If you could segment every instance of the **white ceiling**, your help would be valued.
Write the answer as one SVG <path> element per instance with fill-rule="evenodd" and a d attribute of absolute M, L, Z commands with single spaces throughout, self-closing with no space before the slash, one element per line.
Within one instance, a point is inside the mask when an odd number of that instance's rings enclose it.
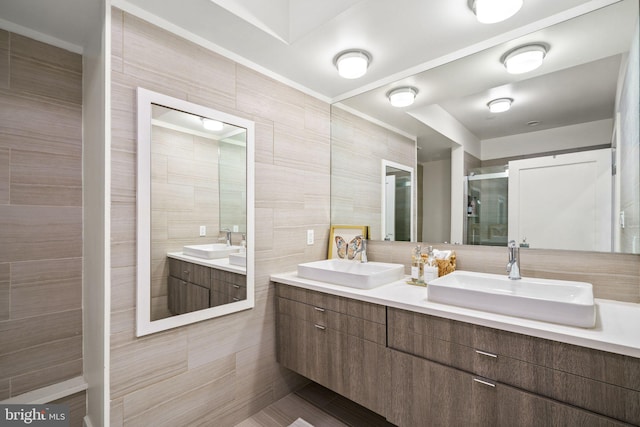
<path fill-rule="evenodd" d="M 337 101 L 419 137 L 419 145 L 426 136 L 435 148 L 450 144 L 415 119 L 421 115 L 420 109 L 439 104 L 480 139 L 504 134 L 487 126 L 486 101 L 496 93 L 510 93 L 515 100 L 514 108 L 525 104 L 521 94 L 546 99 L 545 106 L 536 108 L 539 113 L 521 114 L 511 127 L 522 126 L 522 120 L 537 120 L 549 124 L 560 115 L 549 110 L 558 103 L 548 101 L 550 94 L 560 95 L 550 84 L 557 81 L 566 88 L 568 81 L 584 90 L 597 88 L 584 106 L 594 118 L 599 115 L 595 99 L 600 98 L 611 107 L 611 78 L 621 57 L 604 59 L 620 53 L 620 41 L 607 42 L 615 35 L 630 41 L 628 30 L 638 18 L 638 0 L 624 0 L 623 15 L 608 20 L 602 18 L 565 30 L 551 25 L 618 1 L 616 0 L 525 0 L 523 7 L 515 16 L 504 22 L 490 25 L 477 23 L 465 0 L 272 0 L 186 0 L 174 1 L 142 0 L 113 0 L 112 4 L 158 24 L 172 26 L 217 51 L 329 102 Z M 86 44 L 87 34 L 98 27 L 90 18 L 98 8 L 99 0 L 8 0 L 0 2 L 0 27 L 14 31 L 28 30 L 79 49 Z M 535 80 L 506 76 L 497 59 L 508 49 L 527 39 L 549 43 L 551 48 L 543 70 L 534 72 Z M 338 76 L 332 60 L 337 53 L 350 48 L 366 49 L 373 57 L 368 73 L 360 79 L 346 80 Z M 411 116 L 388 105 L 383 93 L 406 82 L 421 89 Z M 587 57 L 593 50 L 601 61 L 591 68 Z M 575 106 L 583 103 L 567 92 L 565 98 Z M 446 67 L 436 67 L 462 57 L 466 58 Z M 577 64 L 578 80 L 569 70 Z M 550 70 L 561 71 L 558 75 L 544 76 Z M 545 90 L 536 88 L 533 83 L 541 83 Z"/>

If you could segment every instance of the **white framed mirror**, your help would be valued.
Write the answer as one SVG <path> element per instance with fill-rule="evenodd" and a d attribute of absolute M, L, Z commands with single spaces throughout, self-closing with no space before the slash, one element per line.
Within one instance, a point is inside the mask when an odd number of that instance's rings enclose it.
<path fill-rule="evenodd" d="M 248 309 L 254 308 L 254 151 L 255 127 L 252 121 L 183 100 L 138 87 L 137 94 L 138 129 L 137 178 L 137 268 L 136 335 L 141 336 Z"/>
<path fill-rule="evenodd" d="M 414 171 L 413 167 L 394 162 L 383 158 L 381 175 L 382 177 L 382 188 L 381 192 L 382 196 L 382 215 L 381 222 L 382 226 L 381 235 L 385 241 L 415 241 L 414 188 Z"/>

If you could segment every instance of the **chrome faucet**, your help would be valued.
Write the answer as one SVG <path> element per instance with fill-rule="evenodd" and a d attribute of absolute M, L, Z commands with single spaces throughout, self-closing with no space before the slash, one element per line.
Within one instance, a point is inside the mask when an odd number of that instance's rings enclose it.
<path fill-rule="evenodd" d="M 368 263 L 366 251 L 367 241 L 365 237 L 361 235 L 359 235 L 355 237 L 358 239 L 359 237 L 361 244 L 356 249 L 354 253 L 354 257 L 359 253 L 361 254 L 360 258 L 360 262 L 363 263 Z"/>
<path fill-rule="evenodd" d="M 224 228 L 226 229 L 222 229 L 221 231 L 226 233 L 226 246 L 231 246 L 231 230 L 228 228 Z M 220 240 L 225 240 L 225 238 L 221 238 Z"/>
<path fill-rule="evenodd" d="M 505 270 L 509 273 L 508 278 L 512 280 L 516 280 L 521 279 L 520 271 L 519 266 L 519 249 L 515 240 L 512 240 L 508 242 L 509 260 Z"/>

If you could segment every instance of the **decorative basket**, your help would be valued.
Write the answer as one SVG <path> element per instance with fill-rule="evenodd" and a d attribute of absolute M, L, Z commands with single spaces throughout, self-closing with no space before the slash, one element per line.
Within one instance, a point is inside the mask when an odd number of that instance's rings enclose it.
<path fill-rule="evenodd" d="M 435 259 L 438 269 L 438 276 L 440 277 L 455 271 L 456 267 L 456 255 L 455 251 L 453 251 L 448 259 Z M 423 259 L 426 263 L 427 259 L 427 254 L 422 254 Z"/>

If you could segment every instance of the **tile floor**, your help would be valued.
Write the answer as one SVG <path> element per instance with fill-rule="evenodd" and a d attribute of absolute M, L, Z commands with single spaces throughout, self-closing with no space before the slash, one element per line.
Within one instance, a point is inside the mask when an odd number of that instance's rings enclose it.
<path fill-rule="evenodd" d="M 287 427 L 297 419 L 301 418 L 315 427 L 394 427 L 382 417 L 327 389 L 315 383 L 310 383 L 299 391 L 290 394 L 237 425 L 236 427 Z"/>

